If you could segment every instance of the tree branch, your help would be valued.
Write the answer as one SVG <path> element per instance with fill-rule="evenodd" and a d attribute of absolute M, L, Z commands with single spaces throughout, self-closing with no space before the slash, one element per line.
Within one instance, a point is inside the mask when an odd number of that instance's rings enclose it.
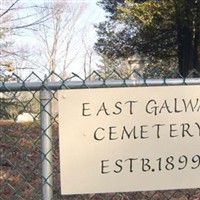
<path fill-rule="evenodd" d="M 20 0 L 17 0 L 13 3 L 12 3 L 10 7 L 0 15 L 0 19 L 2 17 L 10 11 L 13 6 L 14 8 L 14 5 Z"/>

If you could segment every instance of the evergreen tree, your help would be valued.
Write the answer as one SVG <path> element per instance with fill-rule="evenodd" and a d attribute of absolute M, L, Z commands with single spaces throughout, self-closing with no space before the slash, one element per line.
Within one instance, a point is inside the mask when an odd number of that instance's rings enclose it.
<path fill-rule="evenodd" d="M 98 2 L 108 14 L 109 13 L 107 21 L 98 25 L 98 32 L 99 38 L 95 46 L 97 52 L 110 58 L 127 57 L 131 56 L 136 52 L 142 53 L 152 60 L 163 61 L 167 61 L 171 60 L 173 64 L 176 60 L 180 73 L 183 77 L 187 76 L 190 70 L 195 69 L 200 70 L 200 0 L 140 0 L 136 1 L 130 0 L 113 0 L 111 1 L 106 0 Z"/>

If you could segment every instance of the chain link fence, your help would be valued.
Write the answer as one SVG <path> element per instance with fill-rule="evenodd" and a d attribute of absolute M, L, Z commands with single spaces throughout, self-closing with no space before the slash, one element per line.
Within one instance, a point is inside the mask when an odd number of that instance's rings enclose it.
<path fill-rule="evenodd" d="M 95 200 L 143 200 L 147 199 L 156 200 L 200 200 L 200 189 L 175 190 L 165 191 L 152 191 L 121 193 L 96 194 L 61 196 L 60 191 L 59 140 L 58 133 L 58 126 L 57 91 L 61 89 L 96 88 L 146 86 L 161 85 L 165 86 L 172 85 L 200 85 L 200 78 L 194 78 L 191 72 L 191 77 L 185 78 L 178 78 L 146 79 L 135 72 L 131 73 L 128 77 L 123 77 L 115 71 L 105 77 L 96 72 L 94 72 L 84 79 L 74 73 L 72 77 L 64 80 L 55 73 L 51 74 L 43 80 L 40 77 L 33 73 L 23 80 L 14 74 L 11 82 L 0 82 L 0 199 L 3 200 L 66 200 L 84 200 L 88 199 Z"/>

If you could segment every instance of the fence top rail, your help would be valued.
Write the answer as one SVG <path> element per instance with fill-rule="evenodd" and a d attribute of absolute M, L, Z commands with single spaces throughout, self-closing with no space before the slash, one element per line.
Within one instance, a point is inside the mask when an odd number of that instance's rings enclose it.
<path fill-rule="evenodd" d="M 185 78 L 187 79 L 179 78 L 168 78 L 166 79 L 146 79 L 124 80 L 88 80 L 72 81 L 74 80 L 59 81 L 47 82 L 47 80 L 38 82 L 0 82 L 0 92 L 11 91 L 39 91 L 43 89 L 52 90 L 70 89 L 91 88 L 99 88 L 106 87 L 104 88 L 119 87 L 126 87 L 147 86 L 159 86 L 180 85 L 200 85 L 200 78 Z"/>

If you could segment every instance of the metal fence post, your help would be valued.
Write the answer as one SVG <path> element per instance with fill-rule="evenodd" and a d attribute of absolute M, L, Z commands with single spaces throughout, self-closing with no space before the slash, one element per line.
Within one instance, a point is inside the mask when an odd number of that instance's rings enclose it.
<path fill-rule="evenodd" d="M 52 137 L 51 118 L 51 92 L 46 89 L 42 89 L 40 92 L 41 113 L 41 134 L 42 154 L 42 190 L 43 200 L 52 200 L 53 198 L 53 170 L 52 151 Z"/>

